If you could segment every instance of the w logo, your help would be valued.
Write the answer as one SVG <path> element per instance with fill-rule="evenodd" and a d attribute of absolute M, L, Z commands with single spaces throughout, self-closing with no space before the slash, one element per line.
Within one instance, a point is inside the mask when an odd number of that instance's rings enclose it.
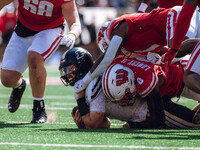
<path fill-rule="evenodd" d="M 115 72 L 116 74 L 116 86 L 119 86 L 127 82 L 128 82 L 128 72 L 126 70 L 120 69 Z"/>

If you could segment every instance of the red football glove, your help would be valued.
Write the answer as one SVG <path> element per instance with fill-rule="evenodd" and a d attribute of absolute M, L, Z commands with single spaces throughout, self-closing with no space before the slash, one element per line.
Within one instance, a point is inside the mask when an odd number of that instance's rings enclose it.
<path fill-rule="evenodd" d="M 172 48 L 168 48 L 168 51 L 164 54 L 161 56 L 161 62 L 164 63 L 169 63 L 170 64 L 172 60 L 177 54 L 178 50 Z"/>

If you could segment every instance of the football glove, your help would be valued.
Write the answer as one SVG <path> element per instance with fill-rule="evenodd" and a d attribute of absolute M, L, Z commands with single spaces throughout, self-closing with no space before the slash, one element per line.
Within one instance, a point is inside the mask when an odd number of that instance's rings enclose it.
<path fill-rule="evenodd" d="M 86 84 L 82 79 L 78 81 L 77 81 L 74 86 L 74 89 L 75 93 L 78 93 L 83 90 L 86 89 L 86 88 L 88 84 Z"/>
<path fill-rule="evenodd" d="M 74 46 L 75 42 L 75 38 L 76 38 L 74 34 L 70 33 L 66 34 L 68 35 L 59 35 L 63 37 L 62 40 L 62 44 L 63 44 L 70 48 L 71 50 Z"/>
<path fill-rule="evenodd" d="M 161 56 L 160 55 L 156 53 L 148 52 L 147 57 L 147 61 L 148 59 L 151 63 L 159 65 L 161 62 Z"/>
<path fill-rule="evenodd" d="M 170 64 L 172 60 L 177 54 L 178 50 L 172 48 L 168 48 L 168 51 L 164 54 L 161 56 L 161 61 L 162 63 L 166 63 Z"/>
<path fill-rule="evenodd" d="M 91 75 L 91 74 L 90 70 L 84 77 L 84 78 L 80 80 L 75 83 L 74 88 L 75 93 L 78 93 L 83 90 L 86 89 L 86 88 L 93 79 Z"/>

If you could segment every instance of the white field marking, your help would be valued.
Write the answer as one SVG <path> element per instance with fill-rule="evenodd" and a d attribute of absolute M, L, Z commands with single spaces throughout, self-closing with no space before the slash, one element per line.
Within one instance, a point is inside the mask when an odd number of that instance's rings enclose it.
<path fill-rule="evenodd" d="M 50 105 L 54 105 L 65 106 L 73 105 L 77 105 L 77 103 L 76 102 L 72 103 L 66 103 L 62 102 L 64 103 L 58 102 L 54 102 L 50 103 Z"/>
<path fill-rule="evenodd" d="M 61 122 L 57 122 L 49 123 L 50 122 L 44 124 L 46 124 L 60 125 L 77 125 L 74 123 L 66 122 L 68 123 Z M 30 122 L 20 122 L 10 121 L 6 121 L 3 123 L 12 124 L 30 124 Z M 111 124 L 111 126 L 123 126 L 123 124 Z"/>
<path fill-rule="evenodd" d="M 67 99 L 65 100 L 70 99 L 74 99 L 74 96 L 61 96 L 57 95 L 59 96 L 55 95 L 49 95 L 44 97 L 46 98 L 44 99 Z M 10 95 L 4 94 L 0 94 L 0 98 L 8 98 L 9 96 Z M 30 96 L 26 95 L 23 95 L 23 99 L 27 98 L 28 100 L 28 98 L 32 99 L 33 98 L 30 94 Z"/>
<path fill-rule="evenodd" d="M 66 108 L 68 107 L 48 107 L 48 105 L 46 105 L 46 109 L 47 111 L 50 110 L 72 110 L 72 107 L 68 108 L 70 107 Z M 30 105 L 26 104 L 28 105 L 24 104 L 21 104 L 19 109 L 32 109 L 33 105 Z M 7 108 L 7 105 L 2 105 L 1 104 L 0 109 Z"/>
<path fill-rule="evenodd" d="M 184 150 L 186 149 L 190 150 L 188 149 L 195 150 L 200 150 L 200 147 L 166 147 L 150 146 L 129 146 L 113 145 L 85 145 L 69 144 L 45 144 L 29 143 L 0 143 L 0 145 L 7 145 L 24 146 L 35 146 L 52 147 L 82 147 L 87 148 L 85 147 L 92 148 L 118 148 L 135 149 L 180 149 Z"/>

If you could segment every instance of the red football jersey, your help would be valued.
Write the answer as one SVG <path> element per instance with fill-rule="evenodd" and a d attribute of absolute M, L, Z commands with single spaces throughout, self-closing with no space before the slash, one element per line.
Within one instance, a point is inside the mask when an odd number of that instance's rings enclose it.
<path fill-rule="evenodd" d="M 19 2 L 18 13 L 18 17 L 21 23 L 26 27 L 30 29 L 35 31 L 39 31 L 47 29 L 50 29 L 60 25 L 64 23 L 64 17 L 62 13 L 61 5 L 65 2 L 68 2 L 72 0 L 69 0 L 27 0 L 18 0 Z"/>
<path fill-rule="evenodd" d="M 154 69 L 154 65 L 145 59 L 143 58 L 116 58 L 112 63 L 112 64 L 117 63 L 117 64 L 121 64 L 129 68 L 134 72 L 134 76 L 136 83 L 136 91 L 139 96 L 141 96 L 141 98 L 145 98 L 156 86 L 158 83 L 158 78 L 156 74 L 155 73 Z"/>
<path fill-rule="evenodd" d="M 183 5 L 183 1 L 185 0 L 157 0 L 158 4 L 159 7 L 162 8 L 170 8 L 174 6 L 182 6 Z"/>
<path fill-rule="evenodd" d="M 137 94 L 144 98 L 155 88 L 158 83 L 158 76 L 163 76 L 164 78 L 164 83 L 160 89 L 160 92 L 162 96 L 164 96 L 175 97 L 181 89 L 181 88 L 183 84 L 183 76 L 184 74 L 183 69 L 179 63 L 167 65 L 155 65 L 143 58 L 127 58 L 123 57 L 121 58 L 117 58 L 111 63 L 118 63 L 130 68 L 134 73 L 134 77 L 136 81 L 136 88 Z"/>
<path fill-rule="evenodd" d="M 160 92 L 162 96 L 175 97 L 179 92 L 180 91 L 183 84 L 183 80 L 184 72 L 182 66 L 178 63 L 174 63 L 176 64 L 164 65 L 155 65 L 154 69 L 157 75 L 158 76 L 162 75 L 164 78 L 164 83 L 160 89 Z"/>
<path fill-rule="evenodd" d="M 106 35 L 108 40 L 110 40 L 111 32 L 115 29 L 117 25 L 125 19 L 128 23 L 128 33 L 126 41 L 123 45 L 123 47 L 126 51 L 145 54 L 150 51 L 159 51 L 163 46 L 167 45 L 166 34 L 166 28 L 167 16 L 170 9 L 166 9 L 163 8 L 159 9 L 155 9 L 149 13 L 141 13 L 124 15 L 118 18 L 117 18 L 110 23 L 106 30 Z"/>

